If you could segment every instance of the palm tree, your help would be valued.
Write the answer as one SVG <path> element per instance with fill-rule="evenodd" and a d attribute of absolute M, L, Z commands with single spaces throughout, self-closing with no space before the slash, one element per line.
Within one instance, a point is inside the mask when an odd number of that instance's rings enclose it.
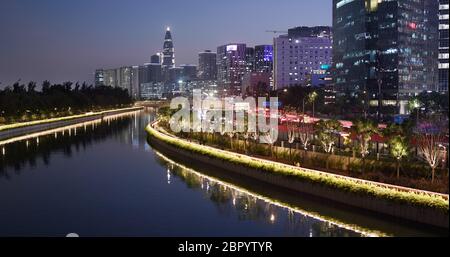
<path fill-rule="evenodd" d="M 397 180 L 400 176 L 400 163 L 402 158 L 408 156 L 408 142 L 404 136 L 403 136 L 398 135 L 393 137 L 389 140 L 390 150 L 391 155 L 397 160 L 396 170 L 397 172 Z"/>
<path fill-rule="evenodd" d="M 312 116 L 314 119 L 315 115 L 315 103 L 317 99 L 318 95 L 316 91 L 311 92 L 308 96 L 308 102 L 312 104 Z"/>
<path fill-rule="evenodd" d="M 363 163 L 362 168 L 362 172 L 364 172 L 365 164 L 365 159 L 369 152 L 370 143 L 371 139 L 374 134 L 378 133 L 378 129 L 377 127 L 372 121 L 368 120 L 358 120 L 353 126 L 353 130 L 357 137 L 358 143 L 358 148 L 360 153 L 362 157 Z"/>

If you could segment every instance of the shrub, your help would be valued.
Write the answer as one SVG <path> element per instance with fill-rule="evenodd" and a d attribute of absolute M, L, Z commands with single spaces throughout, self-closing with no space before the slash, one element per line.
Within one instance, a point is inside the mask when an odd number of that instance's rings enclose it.
<path fill-rule="evenodd" d="M 238 156 L 234 154 L 221 151 L 212 151 L 207 147 L 177 139 L 164 135 L 157 131 L 149 125 L 146 129 L 149 135 L 172 146 L 216 159 L 233 163 L 264 172 L 269 172 L 277 175 L 299 180 L 305 182 L 327 187 L 345 192 L 362 195 L 369 197 L 373 197 L 402 204 L 407 204 L 423 208 L 428 208 L 440 210 L 448 214 L 449 206 L 449 202 L 440 196 L 422 193 L 398 191 L 394 189 L 386 188 L 372 184 L 364 184 L 334 176 L 326 176 L 320 173 L 310 171 L 262 161 L 257 161 L 248 157 L 242 156 Z"/>

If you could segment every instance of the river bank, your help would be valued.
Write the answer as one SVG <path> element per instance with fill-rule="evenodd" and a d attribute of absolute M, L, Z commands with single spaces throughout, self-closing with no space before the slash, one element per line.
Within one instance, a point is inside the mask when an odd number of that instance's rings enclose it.
<path fill-rule="evenodd" d="M 179 155 L 220 168 L 224 170 L 236 173 L 281 187 L 316 196 L 362 209 L 432 226 L 448 228 L 448 197 L 417 190 L 401 190 L 394 187 L 388 187 L 368 181 L 364 181 L 295 167 L 237 154 L 186 141 L 164 134 L 148 125 L 149 140 L 158 148 L 170 153 Z"/>
<path fill-rule="evenodd" d="M 84 122 L 95 120 L 100 118 L 118 114 L 123 113 L 130 112 L 143 109 L 143 107 L 132 107 L 126 108 L 116 109 L 98 112 L 93 112 L 84 114 L 62 117 L 42 120 L 12 124 L 0 126 L 0 141 L 32 133 L 40 132 L 45 130 L 52 129 Z"/>

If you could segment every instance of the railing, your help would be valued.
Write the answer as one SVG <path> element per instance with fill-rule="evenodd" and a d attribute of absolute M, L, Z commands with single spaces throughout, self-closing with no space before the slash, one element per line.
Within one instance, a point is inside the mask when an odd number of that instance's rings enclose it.
<path fill-rule="evenodd" d="M 361 179 L 330 173 L 317 170 L 299 167 L 282 163 L 269 160 L 246 155 L 241 154 L 234 152 L 223 150 L 209 146 L 205 145 L 201 145 L 193 142 L 190 142 L 175 136 L 172 134 L 157 126 L 159 122 L 158 120 L 150 124 L 150 125 L 156 132 L 170 138 L 181 141 L 190 143 L 208 149 L 212 151 L 219 152 L 231 155 L 236 157 L 243 158 L 247 158 L 254 161 L 263 162 L 301 171 L 305 171 L 327 177 L 336 178 L 353 182 L 363 185 L 368 185 L 377 187 L 401 192 L 405 192 L 417 194 L 426 195 L 443 198 L 445 200 L 449 200 L 449 195 L 423 190 L 405 187 L 389 184 Z"/>

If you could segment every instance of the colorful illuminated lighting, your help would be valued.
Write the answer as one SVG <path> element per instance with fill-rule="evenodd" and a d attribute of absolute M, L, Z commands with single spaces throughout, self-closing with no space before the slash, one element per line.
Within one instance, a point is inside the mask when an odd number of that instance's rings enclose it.
<path fill-rule="evenodd" d="M 417 28 L 417 24 L 413 22 L 409 22 L 411 23 L 408 23 L 408 27 L 412 29 L 416 29 Z"/>

